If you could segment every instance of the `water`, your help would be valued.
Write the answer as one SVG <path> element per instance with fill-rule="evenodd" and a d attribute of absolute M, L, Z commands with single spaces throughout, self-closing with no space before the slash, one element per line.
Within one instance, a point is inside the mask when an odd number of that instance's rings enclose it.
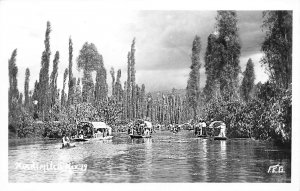
<path fill-rule="evenodd" d="M 131 140 L 127 134 L 115 134 L 113 140 L 109 141 L 95 141 L 80 143 L 76 143 L 76 148 L 66 149 L 60 149 L 61 143 L 56 140 L 49 141 L 9 142 L 9 182 L 291 182 L 291 153 L 263 142 L 254 141 L 249 139 L 232 139 L 225 141 L 217 141 L 195 138 L 192 131 L 182 131 L 175 135 L 170 132 L 158 132 L 153 134 L 153 138 L 149 139 Z M 25 168 L 26 165 L 38 166 L 42 166 L 47 164 L 61 165 L 78 165 L 78 170 L 65 169 L 61 168 L 56 170 L 52 169 L 44 170 L 43 169 Z M 284 168 L 285 173 L 268 173 L 269 166 L 278 164 L 279 162 Z"/>

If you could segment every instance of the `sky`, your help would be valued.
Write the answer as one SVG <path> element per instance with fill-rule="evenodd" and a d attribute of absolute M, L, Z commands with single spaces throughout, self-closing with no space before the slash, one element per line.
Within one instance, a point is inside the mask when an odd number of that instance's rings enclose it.
<path fill-rule="evenodd" d="M 71 35 L 73 42 L 73 71 L 76 76 L 80 76 L 81 72 L 77 71 L 76 62 L 80 49 L 86 41 L 95 44 L 99 53 L 103 55 L 104 63 L 108 75 L 107 80 L 111 90 L 111 78 L 109 74 L 110 67 L 114 67 L 115 71 L 122 69 L 122 84 L 127 79 L 127 54 L 130 49 L 132 39 L 136 37 L 136 80 L 138 84 L 145 84 L 147 91 L 155 91 L 177 89 L 185 89 L 192 59 L 190 59 L 192 44 L 195 35 L 200 36 L 202 45 L 201 55 L 202 67 L 200 71 L 200 86 L 204 87 L 206 78 L 203 59 L 207 43 L 207 36 L 215 31 L 215 23 L 216 11 L 190 10 L 133 10 L 120 7 L 114 8 L 102 7 L 94 1 L 68 3 L 67 1 L 37 1 L 33 3 L 18 1 L 0 1 L 0 25 L 1 29 L 0 35 L 0 59 L 0 63 L 7 64 L 13 50 L 18 48 L 17 65 L 19 69 L 18 76 L 18 88 L 23 93 L 25 73 L 27 66 L 30 70 L 30 89 L 33 89 L 35 80 L 38 80 L 42 53 L 44 49 L 44 40 L 47 20 L 51 22 L 50 46 L 51 50 L 50 76 L 53 65 L 53 58 L 56 51 L 60 51 L 60 57 L 58 81 L 58 88 L 62 89 L 63 81 L 63 72 L 68 65 L 68 40 Z M 259 62 L 262 56 L 260 49 L 265 33 L 261 28 L 262 20 L 262 11 L 237 11 L 239 33 L 241 45 L 240 67 L 244 72 L 248 58 L 253 60 L 255 67 L 256 82 L 264 82 L 269 78 Z"/>

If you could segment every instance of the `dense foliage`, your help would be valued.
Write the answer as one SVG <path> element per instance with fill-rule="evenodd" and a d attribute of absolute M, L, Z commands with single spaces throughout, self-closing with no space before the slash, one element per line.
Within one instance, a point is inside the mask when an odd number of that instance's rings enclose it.
<path fill-rule="evenodd" d="M 26 69 L 24 92 L 25 101 L 23 103 L 23 94 L 18 91 L 17 80 L 18 68 L 16 64 L 17 50 L 13 51 L 8 63 L 9 67 L 9 137 L 43 137 L 56 138 L 61 136 L 63 132 L 74 132 L 77 123 L 81 121 L 103 121 L 112 126 L 113 130 L 117 130 L 137 119 L 145 119 L 157 124 L 169 125 L 174 124 L 196 123 L 200 117 L 208 123 L 214 120 L 220 120 L 226 123 L 228 137 L 244 137 L 271 141 L 289 146 L 291 142 L 292 90 L 291 86 L 292 52 L 292 14 L 288 11 L 272 11 L 264 12 L 262 27 L 267 31 L 262 47 L 263 56 L 261 63 L 267 67 L 270 75 L 269 82 L 255 84 L 254 63 L 249 58 L 241 83 L 238 78 L 241 73 L 239 62 L 241 46 L 239 40 L 237 15 L 235 11 L 218 11 L 216 19 L 216 31 L 208 36 L 208 41 L 204 58 L 205 64 L 206 82 L 203 92 L 200 88 L 200 52 L 201 48 L 200 37 L 196 36 L 192 45 L 191 68 L 186 90 L 173 89 L 165 92 L 146 92 L 145 84 L 139 85 L 136 79 L 136 61 L 135 57 L 136 47 L 134 38 L 127 56 L 127 80 L 122 83 L 121 78 L 122 73 L 120 69 L 116 73 L 112 67 L 108 77 L 103 58 L 93 43 L 84 43 L 77 58 L 77 69 L 83 73 L 82 78 L 75 78 L 72 71 L 73 63 L 73 43 L 69 37 L 69 67 L 64 69 L 62 90 L 57 89 L 58 64 L 60 56 L 58 52 L 54 55 L 52 72 L 49 77 L 51 22 L 47 22 L 44 45 L 45 49 L 42 55 L 39 79 L 35 81 L 33 91 L 30 91 L 29 84 L 30 70 Z M 107 79 L 110 75 L 112 79 L 111 87 L 112 91 L 109 96 Z M 96 79 L 92 78 L 96 72 Z"/>

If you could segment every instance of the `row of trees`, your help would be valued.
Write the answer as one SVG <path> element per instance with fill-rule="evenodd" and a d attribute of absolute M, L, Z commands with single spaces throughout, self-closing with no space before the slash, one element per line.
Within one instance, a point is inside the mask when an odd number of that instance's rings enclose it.
<path fill-rule="evenodd" d="M 288 11 L 268 11 L 263 13 L 263 21 L 262 26 L 266 31 L 266 36 L 261 49 L 264 54 L 261 64 L 267 66 L 270 77 L 269 82 L 255 84 L 254 63 L 249 59 L 241 82 L 240 77 L 241 73 L 240 62 L 241 47 L 239 39 L 237 15 L 235 11 L 218 11 L 216 19 L 216 29 L 214 33 L 209 35 L 203 65 L 201 59 L 201 40 L 199 36 L 195 36 L 192 46 L 191 69 L 187 83 L 186 93 L 182 96 L 174 90 L 169 93 L 161 93 L 157 96 L 146 92 L 145 85 L 137 85 L 136 80 L 135 40 L 134 38 L 127 56 L 127 80 L 122 84 L 121 79 L 121 70 L 119 69 L 116 74 L 114 68 L 109 69 L 112 80 L 112 94 L 108 96 L 107 74 L 103 57 L 98 51 L 94 44 L 86 42 L 82 47 L 76 60 L 77 69 L 83 73 L 82 78 L 73 77 L 73 45 L 71 37 L 69 41 L 69 66 L 65 70 L 63 78 L 63 87 L 61 91 L 57 88 L 57 79 L 60 55 L 57 50 L 54 56 L 52 73 L 49 77 L 50 57 L 51 53 L 50 42 L 51 24 L 47 22 L 44 44 L 45 48 L 42 54 L 39 80 L 35 81 L 34 91 L 29 91 L 30 69 L 26 69 L 24 92 L 25 99 L 23 103 L 23 94 L 18 91 L 17 84 L 17 77 L 18 69 L 16 65 L 17 50 L 14 50 L 9 61 L 9 123 L 11 132 L 17 132 L 37 120 L 46 121 L 62 121 L 68 124 L 75 124 L 79 121 L 86 120 L 101 120 L 114 126 L 140 118 L 148 119 L 155 123 L 166 124 L 178 124 L 187 122 L 191 120 L 196 121 L 200 118 L 207 120 L 224 120 L 228 126 L 228 135 L 234 137 L 253 137 L 262 139 L 275 138 L 283 142 L 289 142 L 291 130 L 291 95 L 292 47 L 292 14 Z M 206 80 L 204 90 L 200 89 L 200 71 L 201 66 L 205 66 Z M 96 79 L 92 77 L 96 72 Z"/>
<path fill-rule="evenodd" d="M 187 101 L 194 109 L 194 120 L 202 118 L 208 121 L 215 120 L 223 120 L 227 124 L 228 132 L 228 136 L 237 137 L 252 137 L 260 139 L 270 139 L 280 143 L 290 145 L 291 139 L 291 126 L 292 92 L 291 88 L 292 80 L 292 12 L 288 11 L 265 11 L 263 14 L 263 21 L 262 28 L 267 32 L 261 48 L 264 55 L 260 63 L 266 67 L 270 77 L 266 83 L 261 83 L 255 84 L 254 64 L 250 57 L 247 63 L 246 69 L 242 74 L 243 78 L 240 82 L 241 69 L 239 64 L 241 46 L 240 46 L 237 23 L 237 16 L 235 11 L 219 11 L 216 20 L 216 32 L 208 36 L 208 44 L 206 49 L 204 61 L 205 61 L 206 83 L 202 93 L 198 87 L 200 76 L 199 71 L 201 64 L 194 55 L 199 55 L 200 47 L 199 37 L 196 36 L 193 44 L 192 63 L 187 86 Z"/>

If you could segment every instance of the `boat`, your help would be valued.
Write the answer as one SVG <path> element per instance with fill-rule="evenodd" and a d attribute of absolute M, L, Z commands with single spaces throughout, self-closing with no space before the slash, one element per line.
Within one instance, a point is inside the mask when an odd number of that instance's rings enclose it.
<path fill-rule="evenodd" d="M 202 138 L 208 138 L 208 136 L 206 135 L 197 135 L 197 137 Z"/>
<path fill-rule="evenodd" d="M 129 133 L 130 138 L 134 139 L 137 138 L 151 138 L 151 135 L 153 131 L 153 127 L 151 122 L 139 119 L 132 124 L 130 126 L 128 130 L 128 135 Z"/>
<path fill-rule="evenodd" d="M 130 134 L 130 136 L 132 139 L 135 138 L 151 138 L 151 135 L 148 136 L 144 135 L 134 135 Z"/>
<path fill-rule="evenodd" d="M 113 138 L 112 133 L 112 128 L 105 123 L 103 122 L 95 122 L 83 121 L 77 124 L 77 133 L 74 139 L 72 139 L 76 142 L 84 142 L 94 140 L 109 140 Z"/>
<path fill-rule="evenodd" d="M 222 137 L 216 136 L 215 135 L 214 140 L 227 140 L 227 137 Z"/>
<path fill-rule="evenodd" d="M 212 122 L 209 126 L 209 128 L 213 130 L 213 139 L 216 140 L 227 140 L 226 133 L 225 135 L 226 128 L 226 124 L 222 121 L 216 121 Z"/>
<path fill-rule="evenodd" d="M 69 146 L 63 146 L 59 149 L 68 149 L 76 147 L 75 144 L 73 144 Z"/>
<path fill-rule="evenodd" d="M 194 130 L 195 136 L 199 137 L 200 138 L 206 138 L 208 137 L 207 133 L 207 129 L 206 124 L 204 121 L 205 120 L 200 120 L 200 122 L 195 124 L 194 126 Z"/>

